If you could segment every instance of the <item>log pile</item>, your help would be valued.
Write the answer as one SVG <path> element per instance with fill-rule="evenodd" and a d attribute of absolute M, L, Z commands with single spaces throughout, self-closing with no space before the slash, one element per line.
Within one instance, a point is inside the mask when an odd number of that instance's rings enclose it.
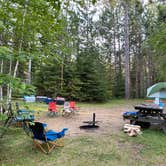
<path fill-rule="evenodd" d="M 138 125 L 125 124 L 123 128 L 123 131 L 128 134 L 128 135 L 134 137 L 132 136 L 136 136 L 142 134 L 141 129 L 142 128 Z"/>

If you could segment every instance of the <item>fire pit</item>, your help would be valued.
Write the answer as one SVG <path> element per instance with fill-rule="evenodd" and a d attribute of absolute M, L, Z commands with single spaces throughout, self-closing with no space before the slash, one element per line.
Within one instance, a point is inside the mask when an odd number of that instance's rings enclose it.
<path fill-rule="evenodd" d="M 88 125 L 84 125 L 80 126 L 80 129 L 95 129 L 99 128 L 98 124 L 97 126 L 96 123 L 100 122 L 95 120 L 96 116 L 94 112 L 93 115 L 93 120 L 91 121 L 85 121 L 82 123 L 88 123 Z"/>

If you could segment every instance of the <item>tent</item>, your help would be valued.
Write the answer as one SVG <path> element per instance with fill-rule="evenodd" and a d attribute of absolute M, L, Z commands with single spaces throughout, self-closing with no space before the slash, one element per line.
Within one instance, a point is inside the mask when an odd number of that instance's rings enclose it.
<path fill-rule="evenodd" d="M 160 99 L 166 99 L 166 82 L 161 82 L 157 83 L 153 85 L 147 89 L 147 97 L 151 98 L 155 98 L 155 99 L 154 103 L 162 107 L 164 106 L 163 102 L 160 101 Z"/>
<path fill-rule="evenodd" d="M 161 82 L 157 83 L 153 85 L 147 89 L 147 97 L 154 98 L 164 98 L 162 99 L 166 98 L 166 82 Z"/>

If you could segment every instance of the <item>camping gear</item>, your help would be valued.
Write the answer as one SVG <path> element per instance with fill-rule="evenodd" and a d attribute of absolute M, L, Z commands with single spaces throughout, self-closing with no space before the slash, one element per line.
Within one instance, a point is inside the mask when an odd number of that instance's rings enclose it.
<path fill-rule="evenodd" d="M 125 112 L 123 115 L 124 118 L 129 118 L 135 116 L 136 117 L 137 116 L 137 112 Z"/>
<path fill-rule="evenodd" d="M 159 99 L 166 99 L 166 82 L 161 82 L 157 83 L 153 85 L 147 89 L 147 97 L 151 98 L 155 98 L 154 103 L 155 104 L 159 106 L 161 107 L 159 108 L 163 108 L 164 107 L 164 103 Z"/>
<path fill-rule="evenodd" d="M 123 115 L 123 119 L 126 120 L 130 120 L 130 124 L 139 125 L 143 128 L 148 128 L 153 124 L 158 124 L 161 129 L 165 132 L 166 132 L 166 115 L 164 112 L 163 114 L 163 109 L 156 105 L 152 104 L 142 104 L 134 106 L 135 110 L 135 112 L 132 111 L 131 113 L 127 112 L 126 111 Z"/>
<path fill-rule="evenodd" d="M 56 132 L 52 130 L 50 130 L 46 131 L 45 129 L 45 125 L 42 124 L 44 123 L 36 122 L 33 124 L 29 124 L 29 126 L 33 134 L 33 141 L 36 146 L 40 148 L 41 151 L 47 154 L 51 152 L 56 146 L 64 146 L 64 138 L 65 134 L 68 129 L 66 128 L 62 129 L 62 131 L 60 132 Z"/>
<path fill-rule="evenodd" d="M 166 98 L 166 82 L 160 82 L 158 83 L 157 83 L 153 85 L 147 89 L 147 97 L 148 97 L 157 98 L 155 97 L 162 98 Z"/>
<path fill-rule="evenodd" d="M 16 102 L 16 107 L 17 113 L 15 117 L 16 125 L 18 127 L 23 127 L 23 125 L 27 122 L 33 122 L 35 118 L 34 116 L 34 112 L 36 111 L 21 109 L 20 110 L 18 102 Z"/>
<path fill-rule="evenodd" d="M 88 125 L 84 125 L 80 126 L 80 129 L 95 129 L 99 128 L 99 126 L 95 124 L 99 122 L 100 121 L 96 121 L 96 115 L 97 114 L 93 113 L 93 117 L 92 121 L 85 121 L 82 123 L 88 123 Z"/>
<path fill-rule="evenodd" d="M 75 112 L 79 110 L 78 106 L 77 108 L 76 105 L 75 101 L 71 101 L 69 102 L 65 102 L 64 104 L 64 108 L 62 112 L 62 116 L 67 117 L 71 117 L 69 116 L 74 115 Z"/>
<path fill-rule="evenodd" d="M 74 101 L 70 101 L 70 109 L 72 109 L 74 111 L 78 111 L 79 109 L 80 108 L 76 107 L 76 102 Z"/>
<path fill-rule="evenodd" d="M 16 122 L 16 126 L 18 127 L 22 127 L 23 123 L 23 122 L 27 121 L 25 122 L 30 122 L 34 121 L 35 117 L 34 116 L 34 111 L 27 110 L 21 109 L 17 111 L 17 114 L 15 118 Z"/>
<path fill-rule="evenodd" d="M 70 107 L 70 103 L 69 102 L 65 102 L 64 104 L 64 108 L 62 112 L 62 116 L 65 117 L 70 117 L 73 113 L 73 111 Z"/>
<path fill-rule="evenodd" d="M 57 116 L 58 115 L 58 111 L 57 107 L 56 102 L 49 102 L 48 107 L 50 117 L 51 116 Z"/>

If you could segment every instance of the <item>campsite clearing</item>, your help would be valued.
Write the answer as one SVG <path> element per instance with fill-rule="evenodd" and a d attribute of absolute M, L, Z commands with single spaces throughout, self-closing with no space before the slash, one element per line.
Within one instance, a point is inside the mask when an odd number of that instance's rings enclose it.
<path fill-rule="evenodd" d="M 166 158 L 165 160 L 166 153 L 165 149 L 166 141 L 166 135 L 157 130 L 144 130 L 142 135 L 137 137 L 129 137 L 121 130 L 124 123 L 125 123 L 122 118 L 122 113 L 132 109 L 132 105 L 137 104 L 139 101 L 129 101 L 127 105 L 125 99 L 120 101 L 112 101 L 111 103 L 103 104 L 81 104 L 81 109 L 79 113 L 70 118 L 59 117 L 51 118 L 48 117 L 46 107 L 41 104 L 38 105 L 28 104 L 32 107 L 36 109 L 43 106 L 43 109 L 38 116 L 38 120 L 47 123 L 49 129 L 53 129 L 57 131 L 64 127 L 68 127 L 70 131 L 66 134 L 65 141 L 65 146 L 62 148 L 58 148 L 48 155 L 43 154 L 34 147 L 31 139 L 25 134 L 21 128 L 11 127 L 6 134 L 0 141 L 1 146 L 0 153 L 0 161 L 1 165 L 20 165 L 49 166 L 53 165 L 64 166 L 84 166 L 85 164 L 91 166 L 107 166 L 118 165 L 122 166 L 135 165 L 166 165 Z M 79 127 L 83 121 L 91 120 L 93 111 L 96 113 L 96 120 L 99 121 L 99 129 L 87 132 L 79 129 Z"/>

